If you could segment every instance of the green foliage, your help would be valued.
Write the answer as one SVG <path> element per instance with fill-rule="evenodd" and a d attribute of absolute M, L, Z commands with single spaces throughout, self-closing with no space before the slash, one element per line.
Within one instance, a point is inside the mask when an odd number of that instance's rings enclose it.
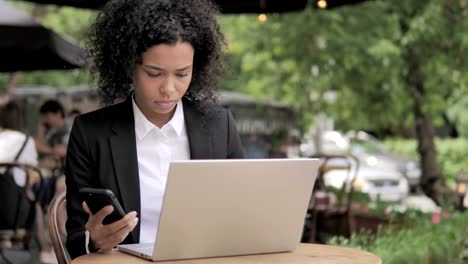
<path fill-rule="evenodd" d="M 406 127 L 413 124 L 412 109 L 414 96 L 405 78 L 410 68 L 415 63 L 421 68 L 422 80 L 426 89 L 423 100 L 423 109 L 433 114 L 435 124 L 440 123 L 439 116 L 460 94 L 466 94 L 468 79 L 466 74 L 467 64 L 462 52 L 468 48 L 468 39 L 463 32 L 468 31 L 466 1 L 452 0 L 410 0 L 406 1 L 380 0 L 330 11 L 310 10 L 293 14 L 270 15 L 265 23 L 258 22 L 256 15 L 228 16 L 222 18 L 222 26 L 231 47 L 228 51 L 229 62 L 224 77 L 225 89 L 245 92 L 260 97 L 272 97 L 293 105 L 302 113 L 303 124 L 306 128 L 311 125 L 315 115 L 324 111 L 334 118 L 339 129 L 344 130 L 352 129 L 371 130 Z"/>
<path fill-rule="evenodd" d="M 415 113 L 429 126 L 443 124 L 442 115 L 453 102 L 466 95 L 468 90 L 467 60 L 464 52 L 468 49 L 468 39 L 465 34 L 468 30 L 468 5 L 465 0 L 379 0 L 328 11 L 308 10 L 294 14 L 269 15 L 265 23 L 258 22 L 256 16 L 224 17 L 222 26 L 228 40 L 235 48 L 228 51 L 230 62 L 226 70 L 224 86 L 228 89 L 252 94 L 257 97 L 272 97 L 294 106 L 301 115 L 304 130 L 313 126 L 314 117 L 323 112 L 333 118 L 336 130 L 395 131 L 414 127 Z M 425 160 L 422 177 L 428 177 L 429 161 Z M 453 183 L 454 172 L 447 171 L 449 183 Z M 429 153 L 433 149 L 423 149 L 421 155 Z M 428 140 L 434 140 L 421 132 Z M 453 167 L 442 169 L 448 171 Z"/>
<path fill-rule="evenodd" d="M 422 263 L 465 263 L 468 259 L 466 252 L 468 244 L 468 213 L 455 213 L 451 215 L 442 214 L 436 217 L 440 217 L 440 223 L 435 224 L 433 223 L 435 215 L 430 215 L 424 218 L 422 217 L 414 221 L 411 227 L 403 228 L 393 227 L 383 228 L 375 235 L 365 231 L 354 235 L 349 239 L 338 237 L 333 238 L 329 244 L 357 248 L 369 251 L 381 257 L 383 263 L 389 264 L 398 263 L 413 263 L 417 264 Z"/>
<path fill-rule="evenodd" d="M 384 143 L 388 148 L 391 151 L 404 156 L 413 158 L 417 158 L 417 142 L 416 140 L 408 139 L 398 139 L 394 138 L 396 139 L 388 139 L 384 141 Z"/>
<path fill-rule="evenodd" d="M 449 119 L 456 124 L 456 128 L 460 135 L 466 138 L 468 138 L 468 115 L 466 115 L 466 113 L 468 109 L 468 96 L 461 96 L 456 100 L 454 100 L 453 105 L 449 108 L 447 112 Z"/>
<path fill-rule="evenodd" d="M 459 139 L 451 140 L 447 139 L 445 140 L 436 140 L 436 144 L 438 155 L 438 161 L 445 175 L 448 180 L 448 183 L 454 185 L 456 176 L 463 172 L 468 172 L 468 139 Z"/>
<path fill-rule="evenodd" d="M 424 81 L 427 91 L 424 100 L 426 109 L 432 112 L 438 125 L 438 114 L 461 99 L 466 93 L 468 84 L 467 63 L 464 53 L 468 47 L 468 37 L 463 33 L 468 31 L 467 0 L 406 0 L 380 0 L 326 11 L 308 9 L 298 13 L 268 15 L 268 20 L 264 23 L 259 22 L 256 15 L 230 15 L 221 17 L 222 29 L 229 45 L 226 55 L 227 61 L 223 79 L 223 88 L 250 94 L 257 98 L 271 97 L 292 105 L 300 113 L 304 129 L 312 126 L 317 113 L 324 112 L 335 118 L 338 129 L 369 130 L 408 127 L 412 125 L 412 95 L 404 77 L 409 67 L 406 55 L 408 50 L 414 51 L 421 66 Z M 46 14 L 42 21 L 46 26 L 82 45 L 89 26 L 96 15 L 95 11 L 65 7 L 46 6 Z M 20 84 L 36 84 L 60 86 L 89 83 L 89 76 L 85 70 L 27 73 Z M 13 1 L 17 7 L 31 13 L 35 7 L 32 3 Z M 467 118 L 460 114 L 453 114 L 457 123 Z M 457 113 L 461 113 L 467 109 L 466 104 L 460 103 Z M 0 86 L 4 86 L 7 78 L 3 74 L 0 78 Z M 401 23 L 408 24 L 407 30 L 402 28 Z"/>
<path fill-rule="evenodd" d="M 449 185 L 454 186 L 455 184 L 455 179 L 461 172 L 468 172 L 468 139 L 462 138 L 457 139 L 436 139 L 436 149 L 438 154 L 437 156 L 438 162 Z M 415 140 L 409 140 L 393 139 L 391 140 L 386 140 L 385 143 L 392 151 L 410 157 L 417 157 L 417 144 Z"/>
<path fill-rule="evenodd" d="M 47 27 L 62 35 L 67 36 L 77 43 L 83 46 L 83 42 L 86 38 L 87 33 L 90 25 L 94 21 L 96 16 L 96 12 L 91 10 L 74 8 L 70 7 L 50 7 L 48 10 L 47 15 L 43 18 L 42 23 Z"/>
<path fill-rule="evenodd" d="M 423 212 L 421 210 L 414 208 L 407 208 L 401 209 L 402 207 L 398 205 L 388 206 L 384 209 L 384 214 L 389 218 L 391 222 L 396 222 L 400 223 L 405 227 L 412 227 L 416 223 L 421 220 L 425 221 L 431 218 L 432 214 Z"/>
<path fill-rule="evenodd" d="M 20 85 L 45 85 L 53 87 L 57 87 L 61 88 L 73 86 L 77 86 L 81 84 L 86 84 L 90 83 L 90 75 L 87 69 L 72 69 L 74 70 L 62 71 L 57 70 L 51 71 L 37 71 L 29 73 L 25 73 L 21 80 Z"/>

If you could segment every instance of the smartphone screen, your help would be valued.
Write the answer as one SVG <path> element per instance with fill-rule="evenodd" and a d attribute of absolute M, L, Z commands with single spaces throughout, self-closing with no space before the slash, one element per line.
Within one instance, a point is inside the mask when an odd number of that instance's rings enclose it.
<path fill-rule="evenodd" d="M 86 202 L 89 208 L 94 215 L 104 207 L 108 205 L 112 205 L 114 209 L 110 215 L 106 216 L 104 220 L 103 219 L 103 224 L 109 224 L 119 220 L 125 216 L 125 212 L 117 199 L 111 190 L 107 189 L 85 188 L 81 188 L 80 191 L 81 199 Z"/>

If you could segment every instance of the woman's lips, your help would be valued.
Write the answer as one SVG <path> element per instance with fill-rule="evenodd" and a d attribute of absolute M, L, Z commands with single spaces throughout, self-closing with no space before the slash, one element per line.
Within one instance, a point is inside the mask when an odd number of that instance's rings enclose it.
<path fill-rule="evenodd" d="M 161 101 L 154 101 L 154 103 L 158 106 L 162 108 L 170 108 L 177 102 L 173 100 L 163 100 Z"/>

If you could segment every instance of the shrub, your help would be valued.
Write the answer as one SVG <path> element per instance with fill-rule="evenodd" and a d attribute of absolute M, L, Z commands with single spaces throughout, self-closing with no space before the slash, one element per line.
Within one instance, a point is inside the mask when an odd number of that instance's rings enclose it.
<path fill-rule="evenodd" d="M 454 213 L 451 215 L 444 214 L 438 215 L 428 215 L 412 222 L 409 227 L 401 228 L 389 227 L 380 229 L 376 235 L 370 233 L 365 231 L 352 235 L 351 239 L 347 239 L 342 237 L 336 237 L 330 240 L 329 244 L 356 248 L 366 250 L 375 254 L 382 258 L 383 263 L 389 264 L 398 263 L 418 264 L 421 263 L 467 263 L 468 259 L 467 251 L 468 245 L 468 213 Z"/>

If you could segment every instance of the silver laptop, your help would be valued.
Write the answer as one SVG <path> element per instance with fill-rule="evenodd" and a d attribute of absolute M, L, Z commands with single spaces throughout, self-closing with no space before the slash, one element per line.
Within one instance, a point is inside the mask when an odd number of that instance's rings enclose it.
<path fill-rule="evenodd" d="M 142 244 L 120 245 L 118 250 L 154 261 L 188 259 L 293 251 L 301 238 L 306 212 L 320 162 L 316 159 L 252 159 L 250 160 L 205 160 L 175 161 L 171 162 L 155 244 Z"/>

